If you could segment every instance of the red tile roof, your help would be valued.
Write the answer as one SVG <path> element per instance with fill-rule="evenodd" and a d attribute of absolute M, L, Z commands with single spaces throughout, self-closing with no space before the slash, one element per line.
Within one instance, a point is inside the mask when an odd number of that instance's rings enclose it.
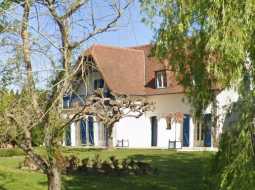
<path fill-rule="evenodd" d="M 154 57 L 150 56 L 150 53 L 152 46 L 148 45 L 126 48 L 115 47 L 102 45 L 94 45 L 89 49 L 86 54 L 90 54 L 93 58 L 96 64 L 98 69 L 105 81 L 109 89 L 116 93 L 120 94 L 135 95 L 157 95 L 162 94 L 183 93 L 184 89 L 179 85 L 175 79 L 174 73 L 168 69 L 167 64 L 161 62 Z M 155 72 L 161 70 L 166 70 L 167 82 L 167 87 L 160 89 L 155 88 Z"/>

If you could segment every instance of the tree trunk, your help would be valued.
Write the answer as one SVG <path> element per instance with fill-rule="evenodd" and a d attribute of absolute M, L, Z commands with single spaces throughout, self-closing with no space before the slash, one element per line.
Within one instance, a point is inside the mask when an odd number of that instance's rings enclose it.
<path fill-rule="evenodd" d="M 50 169 L 47 175 L 48 181 L 48 190 L 61 190 L 61 173 L 58 168 L 54 167 L 55 168 Z"/>

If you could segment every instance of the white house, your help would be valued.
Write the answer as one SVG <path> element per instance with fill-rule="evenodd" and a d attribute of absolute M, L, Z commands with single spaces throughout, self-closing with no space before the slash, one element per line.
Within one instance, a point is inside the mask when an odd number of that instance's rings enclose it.
<path fill-rule="evenodd" d="M 105 93 L 111 91 L 115 93 L 136 96 L 141 96 L 150 101 L 155 102 L 155 110 L 152 112 L 146 112 L 141 118 L 125 118 L 117 122 L 113 132 L 114 140 L 114 145 L 119 147 L 142 148 L 149 148 L 153 147 L 160 148 L 185 148 L 185 149 L 197 147 L 213 147 L 213 137 L 211 131 L 211 105 L 205 110 L 204 115 L 206 122 L 204 127 L 192 117 L 191 107 L 185 99 L 185 93 L 183 87 L 179 85 L 175 79 L 174 73 L 170 70 L 168 64 L 160 62 L 150 55 L 151 46 L 147 45 L 129 48 L 112 47 L 101 45 L 94 45 L 85 52 L 87 59 L 92 63 L 93 67 L 86 71 L 88 76 L 86 84 L 77 82 L 78 88 L 75 94 L 64 97 L 63 105 L 65 109 L 70 108 L 74 102 L 79 102 L 98 88 L 103 88 Z M 102 124 L 97 122 L 95 118 L 87 117 L 80 121 L 71 124 L 70 128 L 66 133 L 65 144 L 72 146 L 93 146 L 100 147 L 105 145 L 106 141 L 106 129 Z M 237 100 L 238 96 L 234 90 L 225 90 L 221 91 L 217 90 L 217 102 L 218 128 L 216 136 L 221 133 L 223 122 L 225 115 L 225 107 L 230 103 Z M 169 122 L 167 116 L 170 114 L 175 114 L 183 116 L 182 122 L 178 121 Z"/>

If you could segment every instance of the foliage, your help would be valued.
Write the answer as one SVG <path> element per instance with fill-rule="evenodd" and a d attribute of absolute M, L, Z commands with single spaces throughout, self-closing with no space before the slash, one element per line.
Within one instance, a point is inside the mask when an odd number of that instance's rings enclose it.
<path fill-rule="evenodd" d="M 134 158 L 120 160 L 115 156 L 110 156 L 108 159 L 104 160 L 97 153 L 93 159 L 87 158 L 80 160 L 78 156 L 72 155 L 65 157 L 65 166 L 64 172 L 67 174 L 71 174 L 75 172 L 82 172 L 88 174 L 102 174 L 109 175 L 107 174 L 118 175 L 142 175 L 146 175 L 153 174 L 156 170 L 152 168 L 150 164 L 142 161 L 138 161 L 133 159 Z"/>
<path fill-rule="evenodd" d="M 239 121 L 233 123 L 231 130 L 227 130 L 221 140 L 220 151 L 217 156 L 216 163 L 217 165 L 218 179 L 212 189 L 250 189 L 254 188 L 255 144 L 251 142 L 255 133 L 254 120 L 255 111 L 253 107 L 255 96 L 255 88 L 250 86 L 255 83 L 255 45 L 254 41 L 255 29 L 255 0 L 249 0 L 241 1 L 236 0 L 230 1 L 221 0 L 217 1 L 205 0 L 200 1 L 192 0 L 155 0 L 149 1 L 141 0 L 143 9 L 145 10 L 149 18 L 147 22 L 156 18 L 162 22 L 156 35 L 156 46 L 153 52 L 161 59 L 167 59 L 171 67 L 177 74 L 177 79 L 186 89 L 188 98 L 194 108 L 195 116 L 199 117 L 211 101 L 215 99 L 215 89 L 224 89 L 231 86 L 238 89 L 240 96 L 239 100 L 241 103 L 237 110 L 241 112 Z M 252 81 L 248 83 L 244 81 L 247 79 Z M 237 111 L 232 109 L 232 113 Z"/>
<path fill-rule="evenodd" d="M 13 91 L 1 90 L 0 93 L 0 112 L 2 112 L 12 103 L 15 98 L 15 93 Z"/>
<path fill-rule="evenodd" d="M 251 150 L 252 146 L 251 141 L 246 140 L 251 138 L 248 132 L 246 134 L 247 128 L 242 126 L 248 126 L 239 123 L 238 128 L 231 129 L 223 134 L 222 139 L 220 145 L 220 150 L 216 157 L 214 161 L 212 174 L 210 183 L 209 184 L 210 190 L 214 190 L 218 189 L 225 190 L 230 189 L 237 190 L 241 190 L 252 189 L 255 183 L 254 179 L 255 173 L 254 160 L 253 153 L 245 150 Z M 238 141 L 234 139 L 234 137 L 238 139 Z M 244 117 L 241 121 L 243 121 Z"/>
<path fill-rule="evenodd" d="M 0 143 L 11 143 L 9 142 L 13 140 L 11 139 L 9 139 L 5 137 L 10 135 L 12 136 L 17 132 L 10 130 L 5 130 L 8 129 L 10 127 L 8 123 L 6 123 L 6 117 L 4 117 L 4 112 L 12 105 L 15 100 L 17 96 L 15 95 L 13 91 L 3 90 L 1 90 L 0 93 L 0 139 L 1 139 Z"/>
<path fill-rule="evenodd" d="M 43 144 L 44 136 L 44 129 L 42 124 L 39 124 L 39 126 L 32 129 L 31 131 L 32 141 L 32 145 L 35 146 L 39 146 Z"/>
<path fill-rule="evenodd" d="M 0 116 L 1 120 L 0 125 L 0 129 L 3 130 L 0 140 L 3 142 L 7 141 L 11 141 L 16 143 L 19 139 L 20 138 L 22 138 L 22 135 L 19 135 L 20 131 L 20 129 L 14 126 L 12 122 L 14 122 L 25 121 L 29 123 L 32 122 L 28 117 L 32 117 L 32 113 L 31 115 L 26 115 L 26 117 L 23 113 L 27 111 L 31 108 L 31 101 L 30 96 L 28 96 L 26 91 L 23 91 L 15 93 L 13 91 L 3 90 L 0 93 Z M 40 122 L 37 127 L 31 129 L 32 140 L 32 144 L 35 146 L 42 145 L 43 139 L 44 139 L 43 130 L 44 130 L 43 126 Z M 43 102 L 45 98 L 46 93 L 42 91 L 37 91 L 36 93 L 38 94 L 39 99 L 39 103 L 43 108 Z M 17 114 L 17 117 L 14 118 L 14 114 Z M 11 121 L 8 120 L 8 118 L 13 118 Z M 9 112 L 11 113 L 7 114 L 5 114 Z"/>
<path fill-rule="evenodd" d="M 242 190 L 249 189 L 253 188 L 255 183 L 255 167 L 254 163 L 255 155 L 254 156 L 255 147 L 254 149 L 255 142 L 254 140 L 255 134 L 251 132 L 254 126 L 254 106 L 253 106 L 255 102 L 254 95 L 250 93 L 240 94 L 239 101 L 234 104 L 231 109 L 229 117 L 235 118 L 231 122 L 227 122 L 225 125 L 224 133 L 223 133 L 218 153 L 214 161 L 212 173 L 212 178 L 211 189 L 220 189 L 224 190 L 231 189 L 238 189 Z M 239 90 L 242 92 L 249 92 L 249 78 L 245 78 L 242 83 L 241 88 L 245 88 L 247 91 Z M 231 114 L 235 114 L 235 117 L 231 116 Z"/>
<path fill-rule="evenodd" d="M 247 56 L 253 57 L 254 42 L 253 42 L 255 19 L 254 11 L 255 9 L 253 0 L 241 1 L 209 1 L 205 0 L 201 1 L 189 0 L 190 1 L 180 0 L 154 0 L 150 1 L 142 1 L 142 7 L 150 17 L 160 17 L 161 24 L 156 36 L 156 43 L 155 54 L 160 58 L 169 59 L 169 63 L 173 69 L 177 74 L 177 79 L 186 89 L 189 98 L 198 116 L 214 97 L 212 89 L 217 87 L 224 88 L 240 79 Z"/>

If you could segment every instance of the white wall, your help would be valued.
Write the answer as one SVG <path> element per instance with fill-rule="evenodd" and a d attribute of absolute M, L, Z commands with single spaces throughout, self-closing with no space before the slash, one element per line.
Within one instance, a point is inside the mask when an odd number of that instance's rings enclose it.
<path fill-rule="evenodd" d="M 196 131 L 195 126 L 195 122 L 191 114 L 191 108 L 189 104 L 185 99 L 184 94 L 167 94 L 169 95 L 164 95 L 150 96 L 146 98 L 150 101 L 155 102 L 155 110 L 152 112 L 147 112 L 145 115 L 138 119 L 132 118 L 127 118 L 123 119 L 118 123 L 116 125 L 116 140 L 120 140 L 122 139 L 126 140 L 128 139 L 130 143 L 130 147 L 135 148 L 146 148 L 151 147 L 151 126 L 150 119 L 152 116 L 156 116 L 158 120 L 158 144 L 157 148 L 167 148 L 168 146 L 169 140 L 174 141 L 183 141 L 183 123 L 173 123 L 171 129 L 167 129 L 166 114 L 179 112 L 190 115 L 190 135 L 189 137 L 190 147 L 194 146 L 195 135 Z M 217 104 L 218 108 L 217 113 L 219 116 L 220 120 L 218 121 L 220 126 L 218 133 L 221 133 L 222 124 L 226 113 L 226 107 L 238 99 L 238 95 L 234 89 L 228 89 L 221 92 L 217 95 Z M 211 106 L 210 104 L 204 113 L 211 113 Z M 211 140 L 213 145 L 213 139 Z"/>
<path fill-rule="evenodd" d="M 150 101 L 155 102 L 155 110 L 152 112 L 148 112 L 138 119 L 132 118 L 123 118 L 120 122 L 116 124 L 116 139 L 119 140 L 123 139 L 126 140 L 128 139 L 130 143 L 130 147 L 137 148 L 147 148 L 151 147 L 151 123 L 150 119 L 152 116 L 156 116 L 158 121 L 158 134 L 157 141 L 158 139 L 157 146 L 159 148 L 168 148 L 169 140 L 173 141 L 177 140 L 178 141 L 182 141 L 182 124 L 178 123 L 173 123 L 171 129 L 167 129 L 166 116 L 170 113 L 180 112 L 190 114 L 190 108 L 189 104 L 183 101 L 184 95 L 182 94 L 171 94 L 167 95 L 150 96 L 146 98 Z M 190 143 L 193 147 L 192 138 L 193 140 L 193 134 L 194 133 L 190 132 Z M 192 118 L 191 120 L 190 119 L 190 131 L 193 130 Z"/>
<path fill-rule="evenodd" d="M 146 148 L 150 147 L 151 143 L 150 138 L 151 140 L 151 134 L 150 121 L 144 116 L 143 116 L 139 118 L 138 119 L 129 117 L 130 118 L 124 118 L 119 121 L 115 126 L 115 141 L 124 139 L 125 140 L 129 140 L 129 146 L 135 148 Z"/>
<path fill-rule="evenodd" d="M 99 135 L 98 137 L 99 131 L 99 127 L 101 127 L 99 123 L 95 121 L 94 120 L 94 125 L 93 123 L 94 129 L 94 144 L 95 146 L 99 146 Z"/>
<path fill-rule="evenodd" d="M 229 110 L 230 107 L 233 102 L 237 102 L 239 97 L 239 96 L 236 90 L 232 88 L 228 89 L 226 89 L 222 91 L 218 94 L 216 99 L 217 101 L 217 113 L 218 121 L 217 126 L 218 124 L 218 130 L 216 135 L 219 136 L 222 132 L 224 122 L 226 115 Z"/>
<path fill-rule="evenodd" d="M 71 136 L 70 134 L 71 140 L 71 146 L 76 146 L 76 126 L 74 122 L 72 124 L 71 122 L 70 130 Z"/>
<path fill-rule="evenodd" d="M 173 122 L 171 130 L 167 129 L 166 116 L 170 113 L 174 113 L 179 112 L 190 115 L 190 136 L 189 138 L 190 142 L 190 146 L 193 146 L 193 127 L 191 113 L 191 108 L 189 104 L 185 99 L 185 98 L 184 94 L 167 94 L 169 95 L 165 95 L 149 96 L 148 99 L 150 101 L 155 102 L 155 109 L 153 112 L 146 114 L 149 116 L 147 117 L 157 116 L 159 122 L 158 123 L 158 147 L 163 148 L 168 148 L 168 146 L 169 140 L 174 141 L 175 141 L 175 133 L 176 135 L 176 141 L 181 141 L 182 143 L 183 137 L 182 133 L 183 129 L 183 124 L 181 123 L 174 123 Z"/>

